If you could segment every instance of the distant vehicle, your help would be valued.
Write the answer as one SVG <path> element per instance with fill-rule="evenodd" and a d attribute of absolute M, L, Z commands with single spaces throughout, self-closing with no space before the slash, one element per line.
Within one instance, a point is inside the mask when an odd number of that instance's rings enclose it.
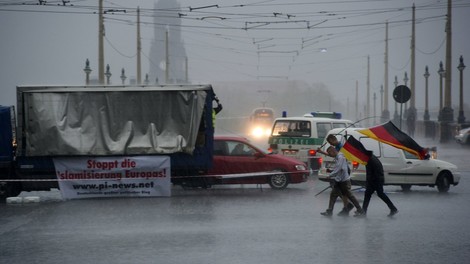
<path fill-rule="evenodd" d="M 207 186 L 219 184 L 268 184 L 274 189 L 284 189 L 290 184 L 302 183 L 307 180 L 309 173 L 304 163 L 294 159 L 275 154 L 267 153 L 253 145 L 246 139 L 241 137 L 215 136 L 214 141 L 214 150 L 213 167 L 209 170 L 208 174 L 215 177 L 207 177 Z"/>
<path fill-rule="evenodd" d="M 326 136 L 328 131 L 334 128 L 344 128 L 353 126 L 353 122 L 349 120 L 341 119 L 341 114 L 336 112 L 313 112 L 300 117 L 287 117 L 277 118 L 274 122 L 271 134 L 268 141 L 270 149 L 276 153 L 295 158 L 307 163 L 311 170 L 316 171 L 320 168 L 322 157 L 316 151 L 321 145 Z"/>
<path fill-rule="evenodd" d="M 363 144 L 365 148 L 372 151 L 379 159 L 382 163 L 384 168 L 385 185 L 394 185 L 401 186 L 403 191 L 409 191 L 412 185 L 435 187 L 436 185 L 439 192 L 447 192 L 451 184 L 455 186 L 459 184 L 460 174 L 457 170 L 457 166 L 448 162 L 436 159 L 422 160 L 410 153 L 370 138 L 356 131 L 363 128 L 349 128 L 347 129 L 334 129 L 328 132 L 328 134 L 334 134 L 340 142 L 345 143 L 345 137 L 353 136 Z M 364 186 L 366 181 L 366 170 L 364 165 L 354 162 L 351 167 L 351 178 L 352 184 Z M 318 174 L 318 178 L 323 181 L 329 181 L 327 178 L 334 163 L 332 157 L 325 157 L 320 170 Z M 329 146 L 327 142 L 322 149 L 326 151 Z"/>
<path fill-rule="evenodd" d="M 470 126 L 469 128 L 461 129 L 455 137 L 455 139 L 458 143 L 463 144 L 470 144 Z"/>
<path fill-rule="evenodd" d="M 274 110 L 270 108 L 256 108 L 251 112 L 249 120 L 249 134 L 257 138 L 263 137 L 267 137 L 271 134 L 271 130 L 272 124 L 274 120 Z"/>

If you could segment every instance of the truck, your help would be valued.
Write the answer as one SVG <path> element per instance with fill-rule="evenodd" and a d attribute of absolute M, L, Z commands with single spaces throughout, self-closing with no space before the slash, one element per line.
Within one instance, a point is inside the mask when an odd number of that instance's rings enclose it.
<path fill-rule="evenodd" d="M 38 191 L 59 188 L 53 159 L 59 157 L 109 157 L 151 155 L 165 155 L 170 157 L 171 167 L 171 183 L 178 185 L 196 187 L 205 187 L 205 181 L 203 176 L 212 167 L 214 133 L 213 120 L 213 101 L 216 97 L 211 85 L 189 85 L 121 86 L 17 86 L 17 106 L 0 106 L 0 199 L 18 195 L 23 191 Z"/>

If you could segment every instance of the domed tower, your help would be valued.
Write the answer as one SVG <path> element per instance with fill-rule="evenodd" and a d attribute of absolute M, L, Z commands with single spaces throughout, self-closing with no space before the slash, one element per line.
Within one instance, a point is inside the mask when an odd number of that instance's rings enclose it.
<path fill-rule="evenodd" d="M 175 0 L 160 0 L 155 4 L 154 19 L 154 38 L 152 41 L 150 49 L 150 57 L 149 78 L 152 84 L 158 79 L 158 83 L 182 83 L 186 82 L 185 64 L 186 56 L 185 48 L 181 36 L 181 19 L 178 13 L 181 12 L 179 3 Z M 168 80 L 166 80 L 166 31 L 168 31 L 168 39 L 169 67 Z"/>

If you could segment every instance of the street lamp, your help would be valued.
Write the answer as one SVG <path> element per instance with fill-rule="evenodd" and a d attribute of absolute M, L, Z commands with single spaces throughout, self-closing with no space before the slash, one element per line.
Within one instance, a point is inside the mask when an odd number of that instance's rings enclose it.
<path fill-rule="evenodd" d="M 146 84 L 144 85 L 149 85 L 149 81 L 150 83 L 148 72 L 145 77 L 144 83 Z"/>
<path fill-rule="evenodd" d="M 464 65 L 463 58 L 464 57 L 460 56 L 460 62 L 457 68 L 460 72 L 460 97 L 459 108 L 458 123 L 461 124 L 465 122 L 465 118 L 463 108 L 463 70 L 464 70 L 466 66 Z"/>
<path fill-rule="evenodd" d="M 83 69 L 86 74 L 86 85 L 90 85 L 89 84 L 90 81 L 89 76 L 92 71 L 90 67 L 89 59 L 86 59 L 86 65 L 84 69 Z"/>
<path fill-rule="evenodd" d="M 384 100 L 383 95 L 384 93 L 384 89 L 383 85 L 381 85 L 380 94 L 381 94 L 380 101 L 381 99 L 380 104 L 381 114 L 384 110 L 383 102 Z"/>
<path fill-rule="evenodd" d="M 125 83 L 126 78 L 127 78 L 125 74 L 125 70 L 123 67 L 121 71 L 121 76 L 120 77 L 122 81 L 122 85 L 126 84 Z"/>
<path fill-rule="evenodd" d="M 105 75 L 107 80 L 107 85 L 110 85 L 110 78 L 112 75 L 110 72 L 110 68 L 109 64 L 107 64 L 106 69 Z"/>
<path fill-rule="evenodd" d="M 428 79 L 430 75 L 428 70 L 428 66 L 426 66 L 425 69 L 424 78 L 425 76 L 425 109 L 423 118 L 425 122 L 430 120 L 429 112 L 428 101 Z"/>
<path fill-rule="evenodd" d="M 374 100 L 373 104 L 374 118 L 373 121 L 374 119 L 374 126 L 376 123 L 376 98 L 377 100 L 376 95 L 376 94 L 374 91 L 373 96 L 373 100 Z"/>
<path fill-rule="evenodd" d="M 445 76 L 445 70 L 443 69 L 443 65 L 442 61 L 440 61 L 438 73 L 440 77 L 440 82 L 439 99 L 439 112 L 438 121 L 441 121 L 441 113 L 443 106 L 443 79 Z"/>

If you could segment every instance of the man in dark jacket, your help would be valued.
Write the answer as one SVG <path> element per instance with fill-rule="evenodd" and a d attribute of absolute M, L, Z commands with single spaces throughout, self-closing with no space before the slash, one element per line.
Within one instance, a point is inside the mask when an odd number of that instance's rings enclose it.
<path fill-rule="evenodd" d="M 389 216 L 392 216 L 399 212 L 398 210 L 389 198 L 384 192 L 383 188 L 384 180 L 384 173 L 383 166 L 379 159 L 371 152 L 373 151 L 368 151 L 369 158 L 368 162 L 366 166 L 366 188 L 364 196 L 363 206 L 364 216 L 367 212 L 367 211 L 371 196 L 375 191 L 378 197 L 380 198 L 386 203 L 390 210 Z"/>

